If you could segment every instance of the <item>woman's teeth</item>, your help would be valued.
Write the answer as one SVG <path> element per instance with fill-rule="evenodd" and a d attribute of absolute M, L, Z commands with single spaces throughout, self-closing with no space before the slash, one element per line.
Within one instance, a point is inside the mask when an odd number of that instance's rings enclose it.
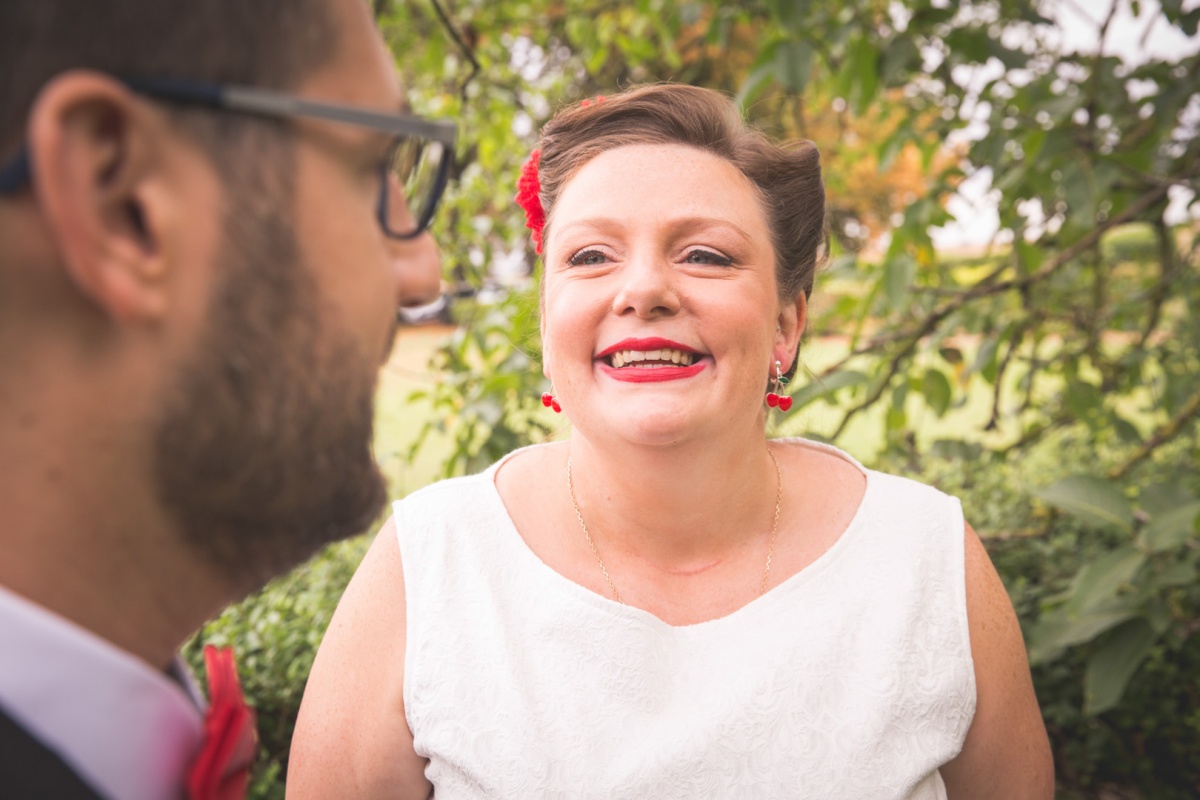
<path fill-rule="evenodd" d="M 694 359 L 694 354 L 674 349 L 665 349 L 645 351 L 628 350 L 615 352 L 611 355 L 613 367 L 620 368 L 625 366 L 646 367 L 657 366 L 664 362 L 686 366 L 690 366 Z M 654 363 L 638 363 L 640 362 L 656 362 Z"/>

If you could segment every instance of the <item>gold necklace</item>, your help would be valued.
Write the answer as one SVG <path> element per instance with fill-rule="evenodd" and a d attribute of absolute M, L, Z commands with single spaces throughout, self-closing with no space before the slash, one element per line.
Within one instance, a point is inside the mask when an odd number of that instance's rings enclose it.
<path fill-rule="evenodd" d="M 571 457 L 568 457 L 566 473 L 569 495 L 581 529 L 616 601 L 623 604 L 621 597 L 606 567 L 590 534 L 576 500 L 573 486 Z M 779 520 L 782 495 L 782 481 L 781 470 L 777 460 L 769 446 L 767 452 L 774 466 L 777 479 L 777 489 L 772 528 L 769 541 L 768 552 L 760 586 L 760 596 L 765 595 Z"/>

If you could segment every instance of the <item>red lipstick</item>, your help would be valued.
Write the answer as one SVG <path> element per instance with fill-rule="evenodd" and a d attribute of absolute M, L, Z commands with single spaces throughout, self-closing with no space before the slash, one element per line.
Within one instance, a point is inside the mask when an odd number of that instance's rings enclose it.
<path fill-rule="evenodd" d="M 596 358 L 605 358 L 620 350 L 632 350 L 645 351 L 663 349 L 674 349 L 700 356 L 700 352 L 686 345 L 670 340 L 658 337 L 649 338 L 629 338 L 621 341 L 609 347 L 597 354 Z"/>
<path fill-rule="evenodd" d="M 693 377 L 705 369 L 710 362 L 703 359 L 690 366 L 659 367 L 647 368 L 632 367 L 614 368 L 602 362 L 599 367 L 604 373 L 615 380 L 634 383 L 672 381 Z"/>
<path fill-rule="evenodd" d="M 672 381 L 693 377 L 705 369 L 711 360 L 693 348 L 674 341 L 659 337 L 625 339 L 605 349 L 597 355 L 598 366 L 606 375 L 618 381 L 635 383 Z M 661 350 L 664 349 L 678 350 L 696 356 L 696 362 L 688 366 L 622 367 L 617 369 L 602 360 L 615 353 L 628 350 L 645 351 Z"/>

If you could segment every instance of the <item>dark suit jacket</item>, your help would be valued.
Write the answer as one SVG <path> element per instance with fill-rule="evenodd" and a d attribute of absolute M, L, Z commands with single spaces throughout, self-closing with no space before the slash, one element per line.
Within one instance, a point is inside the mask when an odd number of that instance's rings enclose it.
<path fill-rule="evenodd" d="M 89 786 L 54 752 L 29 734 L 0 708 L 0 797 L 4 800 L 106 800 L 103 796 Z"/>

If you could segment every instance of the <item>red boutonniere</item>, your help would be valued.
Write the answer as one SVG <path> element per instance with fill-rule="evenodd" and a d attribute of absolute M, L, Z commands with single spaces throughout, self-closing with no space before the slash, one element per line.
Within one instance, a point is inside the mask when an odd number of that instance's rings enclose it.
<path fill-rule="evenodd" d="M 518 192 L 515 198 L 517 204 L 525 210 L 527 227 L 531 230 L 536 253 L 542 254 L 542 233 L 545 223 L 545 216 L 540 197 L 540 181 L 538 173 L 540 150 L 534 149 L 522 168 L 517 184 Z"/>
<path fill-rule="evenodd" d="M 204 652 L 209 689 L 210 703 L 204 723 L 204 739 L 202 747 L 187 775 L 187 800 L 242 800 L 245 796 L 251 767 L 257 748 L 254 712 L 245 703 L 236 670 L 233 650 L 206 645 Z"/>

